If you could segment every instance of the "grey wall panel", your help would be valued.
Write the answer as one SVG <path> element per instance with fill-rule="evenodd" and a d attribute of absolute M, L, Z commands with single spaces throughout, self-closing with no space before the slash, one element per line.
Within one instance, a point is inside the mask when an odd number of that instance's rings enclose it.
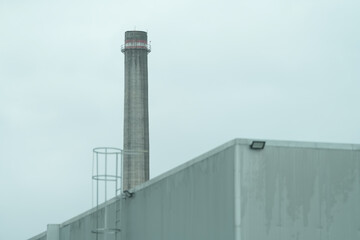
<path fill-rule="evenodd" d="M 146 239 L 151 240 L 181 240 L 185 239 L 192 240 L 205 239 L 209 240 L 228 239 L 234 239 L 234 228 L 233 224 L 234 214 L 233 208 L 234 204 L 234 197 L 233 193 L 234 187 L 233 175 L 234 155 L 234 144 L 227 144 L 196 159 L 157 179 L 135 190 L 133 198 L 121 199 L 121 216 L 120 221 L 121 233 L 117 235 L 108 235 L 107 240 L 123 239 L 130 240 Z M 62 224 L 60 228 L 60 240 L 95 240 L 97 236 L 90 231 L 96 228 L 97 220 L 99 228 L 103 227 L 105 209 L 102 207 L 97 211 L 93 209 Z M 112 200 L 108 207 L 108 219 L 109 227 L 115 228 L 116 201 Z M 98 240 L 105 239 L 103 235 L 98 235 Z"/>
<path fill-rule="evenodd" d="M 134 189 L 135 193 L 132 198 L 121 199 L 121 223 L 118 227 L 122 229 L 121 234 L 108 236 L 107 240 L 168 240 L 201 239 L 214 240 L 225 239 L 248 240 L 313 240 L 336 240 L 340 239 L 360 240 L 360 145 L 346 145 L 268 141 L 264 150 L 252 150 L 248 147 L 252 140 L 239 139 L 230 142 L 174 169 Z M 103 205 L 99 210 L 92 209 L 60 225 L 60 240 L 96 240 L 96 235 L 90 232 L 97 227 L 103 227 L 105 209 Z M 108 217 L 109 227 L 115 227 L 116 201 L 113 199 L 108 202 Z M 46 232 L 34 237 L 30 240 L 46 240 Z M 97 240 L 104 240 L 103 236 L 99 235 Z"/>
<path fill-rule="evenodd" d="M 41 233 L 28 239 L 29 240 L 46 240 L 47 236 L 47 232 L 42 232 L 44 233 Z"/>
<path fill-rule="evenodd" d="M 64 225 L 66 226 L 62 226 L 60 230 L 60 240 L 69 240 L 70 238 L 70 225 Z"/>
<path fill-rule="evenodd" d="M 233 190 L 233 170 L 234 146 L 209 157 L 204 161 L 198 162 L 145 188 L 135 193 L 134 198 L 125 200 L 126 217 L 126 225 L 124 231 L 127 240 L 147 239 L 148 240 L 166 240 L 170 239 L 175 240 L 192 239 L 196 240 L 201 239 L 213 240 L 224 239 L 234 239 L 233 222 L 234 215 L 233 208 L 234 203 Z"/>
<path fill-rule="evenodd" d="M 241 167 L 240 180 L 241 192 L 241 239 L 251 240 L 264 239 L 272 240 L 285 239 L 307 240 L 312 239 L 336 240 L 341 239 L 353 240 L 360 239 L 360 151 L 338 149 L 282 147 L 267 146 L 264 150 L 259 151 L 251 150 L 246 146 L 240 146 L 239 160 Z"/>
<path fill-rule="evenodd" d="M 83 215 L 83 216 L 67 222 L 63 224 L 60 229 L 60 240 L 100 240 L 104 239 L 104 234 L 99 234 L 97 239 L 95 234 L 91 232 L 96 229 L 104 228 L 104 221 L 105 207 L 101 207 L 98 211 L 94 211 Z M 108 212 L 107 217 L 108 215 L 108 228 L 115 228 L 115 215 L 116 211 L 115 206 L 116 202 L 113 202 L 107 206 Z M 115 234 L 107 236 L 107 240 L 115 240 Z"/>

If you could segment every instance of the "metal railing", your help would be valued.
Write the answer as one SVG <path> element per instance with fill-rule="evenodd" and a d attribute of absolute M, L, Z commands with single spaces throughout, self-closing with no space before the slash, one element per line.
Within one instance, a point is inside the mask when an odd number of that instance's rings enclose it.
<path fill-rule="evenodd" d="M 121 51 L 124 52 L 127 50 L 134 49 L 142 49 L 147 50 L 148 53 L 151 52 L 151 45 L 146 43 L 140 42 L 129 42 L 127 43 L 126 43 L 122 45 L 121 46 Z"/>
<path fill-rule="evenodd" d="M 123 150 L 119 148 L 109 147 L 99 147 L 93 149 L 92 176 L 92 205 L 96 204 L 96 227 L 92 229 L 92 233 L 96 234 L 96 240 L 99 239 L 99 235 L 104 235 L 100 239 L 107 239 L 107 235 L 115 234 L 115 239 L 118 239 L 116 235 L 121 233 L 121 204 L 120 199 L 116 199 L 115 216 L 114 222 L 109 222 L 108 216 L 109 206 L 109 199 L 114 197 L 119 198 L 130 198 L 134 193 L 122 192 L 123 168 L 123 159 L 124 155 L 137 155 L 146 153 L 148 151 L 130 150 Z M 103 208 L 103 216 L 101 213 Z"/>
<path fill-rule="evenodd" d="M 94 204 L 94 197 L 96 200 L 96 228 L 92 230 L 92 233 L 96 234 L 96 239 L 98 239 L 98 234 L 116 234 L 121 231 L 118 225 L 119 219 L 118 213 L 120 210 L 116 208 L 116 213 L 115 220 L 112 224 L 108 222 L 108 213 L 109 209 L 108 203 L 109 203 L 108 199 L 119 196 L 121 194 L 122 164 L 122 158 L 123 152 L 120 148 L 106 147 L 99 147 L 93 149 L 92 181 L 93 195 L 93 206 Z M 99 207 L 101 203 L 105 203 L 104 210 L 104 214 L 103 221 L 100 222 L 99 216 L 100 214 Z"/>

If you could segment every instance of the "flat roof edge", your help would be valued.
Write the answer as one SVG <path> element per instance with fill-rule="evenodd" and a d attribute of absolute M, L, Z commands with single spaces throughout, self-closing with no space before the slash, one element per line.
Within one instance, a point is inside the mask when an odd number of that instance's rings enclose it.
<path fill-rule="evenodd" d="M 236 144 L 243 145 L 250 145 L 252 141 L 264 141 L 266 142 L 266 146 L 281 147 L 286 147 L 305 148 L 328 149 L 341 150 L 360 150 L 360 144 L 335 143 L 323 142 L 319 142 L 297 141 L 291 141 L 279 140 L 257 139 L 246 139 L 239 138 L 235 139 Z"/>
<path fill-rule="evenodd" d="M 223 144 L 192 159 L 168 171 L 153 178 L 148 181 L 129 190 L 131 192 L 136 192 L 141 190 L 166 178 L 179 172 L 188 167 L 204 160 L 211 156 L 223 151 L 228 148 L 237 145 L 246 145 L 250 146 L 252 141 L 265 141 L 267 146 L 277 147 L 304 148 L 327 149 L 353 150 L 360 151 L 360 144 L 354 144 L 332 143 L 313 142 L 289 141 L 277 140 L 255 139 L 236 138 Z M 103 203 L 97 207 L 92 208 L 87 211 L 80 214 L 62 223 L 61 228 L 76 221 L 87 215 L 92 213 L 118 200 L 118 197 L 115 197 Z M 39 238 L 46 234 L 46 231 L 29 239 L 30 240 Z"/>
<path fill-rule="evenodd" d="M 219 146 L 184 163 L 142 184 L 135 187 L 131 191 L 135 192 L 140 190 L 163 179 L 180 171 L 215 154 L 224 150 L 234 145 L 246 145 L 250 146 L 253 141 L 266 141 L 266 146 L 279 147 L 285 147 L 306 148 L 327 149 L 360 150 L 360 144 L 355 144 L 333 143 L 317 142 L 295 141 L 276 140 L 262 139 L 238 138 L 236 138 Z"/>
<path fill-rule="evenodd" d="M 157 176 L 142 184 L 137 186 L 130 190 L 135 192 L 147 187 L 148 186 L 160 181 L 165 178 L 183 170 L 192 165 L 202 161 L 213 155 L 214 155 L 232 146 L 236 146 L 236 139 L 227 142 L 223 144 L 192 159 L 184 163 Z"/>
<path fill-rule="evenodd" d="M 129 190 L 131 192 L 135 192 L 147 187 L 148 186 L 160 181 L 165 178 L 178 172 L 194 164 L 203 160 L 204 160 L 210 156 L 222 151 L 234 145 L 235 145 L 235 139 L 234 139 L 211 150 L 205 153 L 174 168 L 154 178 L 153 178 L 146 182 L 134 188 Z M 74 217 L 73 217 L 62 223 L 61 222 L 61 227 L 63 227 L 72 223 L 90 214 L 95 212 L 100 209 L 114 202 L 119 199 L 119 196 L 111 199 L 99 205 L 98 207 L 94 207 Z M 41 237 L 38 235 L 34 237 Z"/>
<path fill-rule="evenodd" d="M 111 204 L 118 200 L 119 200 L 120 196 L 116 196 L 107 201 L 100 204 L 99 205 L 98 207 L 93 207 L 90 209 L 71 218 L 60 224 L 61 226 L 59 227 L 63 227 L 72 223 L 86 216 L 96 212 Z"/>
<path fill-rule="evenodd" d="M 36 240 L 42 237 L 46 236 L 46 232 L 47 234 L 46 230 L 45 232 L 43 232 L 32 237 L 27 240 Z"/>

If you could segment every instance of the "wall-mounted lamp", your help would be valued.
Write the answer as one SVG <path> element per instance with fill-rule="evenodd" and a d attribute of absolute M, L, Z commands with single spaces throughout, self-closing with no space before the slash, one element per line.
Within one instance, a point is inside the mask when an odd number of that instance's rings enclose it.
<path fill-rule="evenodd" d="M 129 198 L 133 197 L 134 193 L 132 193 L 127 190 L 126 190 L 124 191 L 123 192 L 123 197 L 125 198 Z"/>
<path fill-rule="evenodd" d="M 250 146 L 250 148 L 256 150 L 260 150 L 264 149 L 265 145 L 266 142 L 264 141 L 253 141 Z"/>

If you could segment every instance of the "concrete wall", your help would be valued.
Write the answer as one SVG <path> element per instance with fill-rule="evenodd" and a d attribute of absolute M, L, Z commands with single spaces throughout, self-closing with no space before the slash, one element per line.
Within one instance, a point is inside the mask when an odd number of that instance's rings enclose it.
<path fill-rule="evenodd" d="M 282 239 L 307 240 L 311 239 L 324 240 L 335 240 L 342 239 L 353 240 L 360 239 L 360 145 L 346 145 L 303 143 L 269 142 L 264 150 L 259 151 L 251 150 L 245 145 L 238 144 L 237 159 L 240 165 L 238 169 L 237 190 L 240 195 L 240 208 L 238 212 L 241 220 L 240 234 L 237 239 L 256 240 L 277 240 Z"/>
<path fill-rule="evenodd" d="M 264 150 L 253 150 L 249 148 L 251 141 L 238 139 L 225 144 L 134 189 L 134 197 L 118 200 L 110 200 L 108 205 L 110 227 L 118 227 L 122 230 L 120 234 L 109 236 L 108 240 L 117 239 L 136 240 L 140 239 L 155 240 L 197 240 L 201 239 L 214 240 L 224 239 L 247 240 L 307 240 L 311 239 L 328 240 L 360 240 L 360 145 L 347 145 L 267 141 Z M 105 209 L 103 205 L 99 210 L 93 209 L 60 225 L 60 240 L 85 240 L 97 239 L 90 231 L 96 227 L 96 221 L 103 222 Z M 121 207 L 120 224 L 115 226 L 116 204 Z M 33 237 L 32 240 L 45 240 L 46 233 Z M 99 240 L 104 239 L 102 235 Z"/>
<path fill-rule="evenodd" d="M 124 227 L 125 239 L 134 240 L 140 239 L 155 240 L 192 240 L 206 239 L 207 240 L 234 239 L 233 223 L 234 219 L 234 198 L 233 191 L 234 187 L 233 174 L 234 145 L 213 154 L 205 157 L 203 161 L 196 161 L 191 163 L 184 169 L 176 172 L 136 192 L 134 199 L 130 199 L 125 202 L 125 208 L 126 224 Z"/>
<path fill-rule="evenodd" d="M 136 240 L 140 239 L 155 240 L 162 240 L 205 239 L 209 240 L 228 239 L 234 239 L 233 223 L 234 217 L 234 190 L 234 172 L 233 168 L 234 162 L 235 147 L 232 143 L 228 143 L 183 165 L 132 190 L 135 194 L 130 198 L 110 200 L 107 207 L 109 212 L 108 221 L 111 228 L 120 227 L 121 233 L 114 235 L 108 235 L 107 240 L 119 239 Z M 96 226 L 96 221 L 103 223 L 105 207 L 101 206 L 99 210 L 93 209 L 74 218 L 60 225 L 60 240 L 95 240 L 97 235 L 90 233 Z M 116 204 L 120 204 L 121 212 L 119 225 L 115 227 Z M 98 240 L 105 239 L 103 235 L 98 235 Z M 30 240 L 39 240 L 39 235 Z"/>
<path fill-rule="evenodd" d="M 48 226 L 47 231 L 34 237 L 28 240 L 90 240 L 101 240 L 105 239 L 104 236 L 99 234 L 97 239 L 96 234 L 92 233 L 92 229 L 93 230 L 104 227 L 104 219 L 105 207 L 108 211 L 108 220 L 109 224 L 108 227 L 115 228 L 116 201 L 116 198 L 108 202 L 107 206 L 103 205 L 98 209 L 94 208 L 59 225 L 59 235 L 55 237 L 53 230 Z M 117 236 L 113 235 L 107 236 L 107 240 L 115 240 Z"/>

